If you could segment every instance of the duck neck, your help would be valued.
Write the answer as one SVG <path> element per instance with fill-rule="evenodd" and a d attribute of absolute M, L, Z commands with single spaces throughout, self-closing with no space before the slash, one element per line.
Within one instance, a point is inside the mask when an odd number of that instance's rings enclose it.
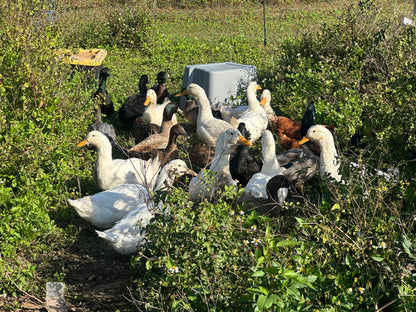
<path fill-rule="evenodd" d="M 142 94 L 146 94 L 147 90 L 146 82 L 143 81 L 139 81 L 139 93 Z"/>
<path fill-rule="evenodd" d="M 332 136 L 320 141 L 319 144 L 321 149 L 320 158 L 320 173 L 322 177 L 328 174 L 332 177 L 338 181 L 342 179 L 338 171 L 340 164 L 337 152 L 335 146 Z"/>
<path fill-rule="evenodd" d="M 98 104 L 96 112 L 96 121 L 97 123 L 101 123 L 102 121 L 101 105 L 102 104 Z"/>
<path fill-rule="evenodd" d="M 99 83 L 99 87 L 97 88 L 101 91 L 99 92 L 105 93 L 106 91 L 106 83 L 107 77 L 101 77 Z"/>
<path fill-rule="evenodd" d="M 256 91 L 253 92 L 253 90 L 249 90 L 249 91 L 247 94 L 248 106 L 250 111 L 255 111 L 259 109 L 257 108 L 261 108 L 260 103 L 257 98 L 256 95 Z"/>
<path fill-rule="evenodd" d="M 171 120 L 164 120 L 161 125 L 161 127 L 159 133 L 162 135 L 169 136 L 171 128 L 173 127 L 173 121 Z"/>
<path fill-rule="evenodd" d="M 198 116 L 198 121 L 199 121 L 206 118 L 213 118 L 213 117 L 210 104 L 208 98 L 205 96 L 199 96 L 197 100 L 199 105 Z"/>
<path fill-rule="evenodd" d="M 174 133 L 173 134 L 171 130 L 171 132 L 169 138 L 168 143 L 165 149 L 166 152 L 169 152 L 175 150 L 173 149 L 177 149 L 176 142 L 176 138 L 177 140 L 178 134 L 176 132 Z"/>
<path fill-rule="evenodd" d="M 262 172 L 268 172 L 268 173 L 272 172 L 276 172 L 276 174 L 281 174 L 281 169 L 277 160 L 275 153 L 275 144 L 267 144 L 269 145 L 264 148 L 263 149 L 263 159 Z"/>
<path fill-rule="evenodd" d="M 167 173 L 173 169 L 167 164 L 161 169 L 157 179 L 155 188 L 154 189 L 155 191 L 160 190 L 165 190 L 172 186 L 174 179 L 171 175 L 170 175 Z"/>
<path fill-rule="evenodd" d="M 210 167 L 210 170 L 214 172 L 221 172 L 230 174 L 229 168 L 230 154 L 231 153 L 230 149 L 226 147 L 224 148 L 219 148 L 217 145 L 214 157 L 212 163 Z"/>
<path fill-rule="evenodd" d="M 105 168 L 112 162 L 112 147 L 109 141 L 104 144 L 98 147 L 97 145 L 96 149 L 97 151 L 96 166 L 97 172 L 105 172 Z"/>

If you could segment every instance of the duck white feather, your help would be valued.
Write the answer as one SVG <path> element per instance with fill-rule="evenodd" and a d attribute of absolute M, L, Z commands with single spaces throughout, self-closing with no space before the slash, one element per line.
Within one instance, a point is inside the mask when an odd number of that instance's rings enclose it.
<path fill-rule="evenodd" d="M 172 186 L 176 178 L 185 174 L 189 174 L 196 176 L 195 172 L 189 169 L 184 161 L 179 159 L 175 159 L 166 164 L 161 170 L 158 176 L 154 189 L 149 189 L 142 185 L 138 184 L 126 184 L 120 185 L 108 190 L 74 200 L 68 199 L 69 202 L 75 209 L 80 216 L 87 221 L 100 228 L 108 228 L 114 225 L 114 223 L 122 218 L 132 209 L 136 206 L 143 203 L 149 204 L 152 197 L 151 193 L 160 190 L 165 190 Z"/>
<path fill-rule="evenodd" d="M 219 108 L 220 111 L 223 119 L 231 123 L 233 119 L 233 118 L 237 119 L 241 117 L 244 113 L 248 111 L 249 107 L 248 105 L 241 105 L 233 107 L 224 105 Z M 266 89 L 264 89 L 261 95 L 260 106 L 265 110 L 267 115 L 275 115 L 275 113 L 270 103 L 271 103 L 271 95 L 270 90 Z"/>
<path fill-rule="evenodd" d="M 262 132 L 267 129 L 268 125 L 268 120 L 267 115 L 265 111 L 260 104 L 256 97 L 256 90 L 260 89 L 256 82 L 250 82 L 247 89 L 248 110 L 237 119 L 237 125 L 240 123 L 245 123 L 247 131 L 249 131 L 251 135 L 250 141 L 253 143 L 257 140 L 262 136 Z"/>
<path fill-rule="evenodd" d="M 78 147 L 86 145 L 94 147 L 97 151 L 97 156 L 95 166 L 95 176 L 97 184 L 101 190 L 108 190 L 122 184 L 140 184 L 145 186 L 150 189 L 153 189 L 160 171 L 161 170 L 159 158 L 144 160 L 136 158 L 124 159 L 112 159 L 112 149 L 110 141 L 105 135 L 98 131 L 92 131 L 87 134 L 87 138 L 78 144 Z"/>
<path fill-rule="evenodd" d="M 320 125 L 315 125 L 309 128 L 306 135 L 300 142 L 302 144 L 310 140 L 319 144 L 321 150 L 320 153 L 320 174 L 322 178 L 328 175 L 334 179 L 338 182 L 342 182 L 342 177 L 339 172 L 340 162 L 337 151 L 335 145 L 333 136 L 331 132 L 326 128 Z"/>
<path fill-rule="evenodd" d="M 265 111 L 268 117 L 269 116 L 275 116 L 275 112 L 271 105 L 271 94 L 270 90 L 266 89 L 264 89 L 261 95 L 261 97 L 260 104 Z"/>
<path fill-rule="evenodd" d="M 96 230 L 97 235 L 102 238 L 117 252 L 124 255 L 128 255 L 133 254 L 138 251 L 140 247 L 146 244 L 145 235 L 145 227 L 148 225 L 155 214 L 155 209 L 153 206 L 142 203 L 135 207 L 111 228 L 105 231 L 100 231 Z"/>
<path fill-rule="evenodd" d="M 281 175 L 283 172 L 280 166 L 276 157 L 275 150 L 276 152 L 275 141 L 273 135 L 269 130 L 264 130 L 262 134 L 262 151 L 263 163 L 262 168 L 260 172 L 254 174 L 246 186 L 243 193 L 238 201 L 243 201 L 250 198 L 268 198 L 266 187 L 267 183 L 272 177 L 277 175 Z"/>
<path fill-rule="evenodd" d="M 169 98 L 165 98 L 162 104 L 157 104 L 157 97 L 156 92 L 152 89 L 148 89 L 146 95 L 146 99 L 144 103 L 145 107 L 145 111 L 143 113 L 142 117 L 147 123 L 151 124 L 155 124 L 161 126 L 163 119 L 163 112 L 166 105 L 170 102 Z M 175 113 L 172 118 L 173 125 L 177 124 L 177 118 Z"/>
<path fill-rule="evenodd" d="M 198 85 L 194 83 L 190 83 L 184 91 L 178 94 L 178 96 L 189 94 L 196 100 L 199 106 L 197 121 L 197 135 L 203 142 L 209 146 L 215 146 L 218 136 L 224 131 L 230 128 L 235 128 L 229 123 L 223 120 L 215 118 L 212 113 L 211 106 L 205 92 L 203 88 Z"/>
<path fill-rule="evenodd" d="M 99 228 L 107 229 L 114 225 L 115 222 L 121 219 L 133 208 L 140 204 L 146 203 L 150 202 L 150 193 L 144 186 L 137 184 L 123 184 L 106 191 L 101 192 L 74 200 L 68 199 L 68 201 L 81 217 L 95 226 Z"/>
<path fill-rule="evenodd" d="M 205 169 L 201 170 L 196 177 L 192 178 L 189 184 L 189 196 L 191 201 L 198 202 L 205 198 L 211 201 L 217 193 L 219 189 L 223 188 L 226 185 L 236 185 L 237 183 L 232 177 L 230 173 L 229 166 L 230 154 L 237 143 L 243 143 L 241 144 L 251 145 L 251 143 L 244 138 L 236 128 L 230 128 L 220 134 L 216 142 L 215 154 L 209 170 Z"/>

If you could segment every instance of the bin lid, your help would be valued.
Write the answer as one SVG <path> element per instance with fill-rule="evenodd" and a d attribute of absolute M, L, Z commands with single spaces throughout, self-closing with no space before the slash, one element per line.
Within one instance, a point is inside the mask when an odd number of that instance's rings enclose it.
<path fill-rule="evenodd" d="M 102 65 L 102 64 L 105 59 L 107 55 L 107 51 L 103 49 L 79 49 L 74 53 L 70 53 L 70 55 L 67 60 L 69 64 L 75 65 L 94 66 L 98 66 Z"/>

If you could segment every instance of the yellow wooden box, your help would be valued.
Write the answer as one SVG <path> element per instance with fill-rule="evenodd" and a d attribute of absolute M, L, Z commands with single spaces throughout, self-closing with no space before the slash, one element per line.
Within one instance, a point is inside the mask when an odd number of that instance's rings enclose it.
<path fill-rule="evenodd" d="M 70 56 L 68 62 L 73 65 L 89 66 L 94 67 L 101 66 L 107 55 L 107 51 L 103 49 L 80 49 L 75 53 Z"/>

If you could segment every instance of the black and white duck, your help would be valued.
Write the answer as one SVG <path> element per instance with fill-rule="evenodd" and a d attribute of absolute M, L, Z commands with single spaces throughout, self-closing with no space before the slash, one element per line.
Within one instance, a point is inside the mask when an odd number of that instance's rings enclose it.
<path fill-rule="evenodd" d="M 262 166 L 262 160 L 258 159 L 251 154 L 247 145 L 239 144 L 236 149 L 231 155 L 230 162 L 230 173 L 234 179 L 238 180 L 239 185 L 245 187 L 253 175 L 261 170 Z M 250 132 L 246 128 L 244 123 L 240 123 L 237 128 L 240 132 L 246 139 L 250 141 Z"/>

